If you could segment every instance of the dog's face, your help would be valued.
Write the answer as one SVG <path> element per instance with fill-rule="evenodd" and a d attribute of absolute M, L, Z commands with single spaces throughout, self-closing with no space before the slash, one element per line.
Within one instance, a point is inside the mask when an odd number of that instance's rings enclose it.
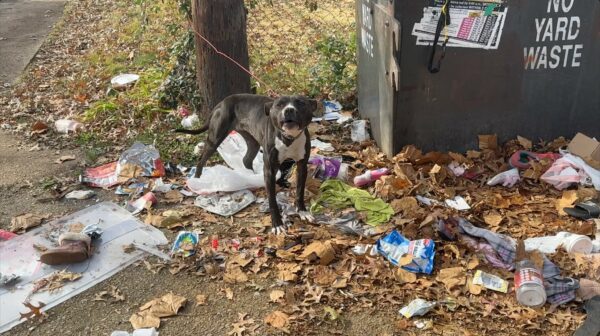
<path fill-rule="evenodd" d="M 275 127 L 281 129 L 284 134 L 289 137 L 298 137 L 310 123 L 317 108 L 317 102 L 316 100 L 301 96 L 281 96 L 271 103 L 266 104 L 265 111 L 270 117 Z"/>

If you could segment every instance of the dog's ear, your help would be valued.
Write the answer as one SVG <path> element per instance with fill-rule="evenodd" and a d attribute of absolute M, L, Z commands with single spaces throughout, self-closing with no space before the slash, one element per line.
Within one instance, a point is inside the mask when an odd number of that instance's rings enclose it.
<path fill-rule="evenodd" d="M 265 103 L 264 107 L 264 111 L 267 116 L 271 115 L 270 114 L 270 111 L 273 105 L 273 102 L 267 102 L 269 103 Z"/>
<path fill-rule="evenodd" d="M 320 103 L 316 100 L 314 99 L 307 99 L 308 105 L 310 110 L 314 117 L 321 117 L 322 115 L 321 111 L 322 112 L 323 111 L 322 104 L 318 104 Z"/>

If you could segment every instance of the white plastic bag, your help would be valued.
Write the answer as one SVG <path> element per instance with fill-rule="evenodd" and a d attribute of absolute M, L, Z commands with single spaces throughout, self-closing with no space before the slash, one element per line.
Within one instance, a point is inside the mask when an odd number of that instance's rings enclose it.
<path fill-rule="evenodd" d="M 188 188 L 194 192 L 200 194 L 207 194 L 221 191 L 226 192 L 260 188 L 265 186 L 263 168 L 264 164 L 262 154 L 259 152 L 253 162 L 253 170 L 248 170 L 243 163 L 243 158 L 247 150 L 247 146 L 245 141 L 241 135 L 236 132 L 232 132 L 221 144 L 218 148 L 218 152 L 230 168 L 222 165 L 217 165 L 210 167 L 204 167 L 202 174 L 200 178 L 189 178 L 187 182 Z"/>

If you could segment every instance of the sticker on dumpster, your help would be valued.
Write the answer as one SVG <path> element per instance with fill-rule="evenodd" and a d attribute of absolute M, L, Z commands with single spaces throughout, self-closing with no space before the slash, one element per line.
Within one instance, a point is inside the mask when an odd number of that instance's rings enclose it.
<path fill-rule="evenodd" d="M 566 68 L 575 68 L 581 65 L 582 52 L 584 45 L 576 42 L 580 36 L 581 24 L 581 20 L 579 16 L 570 16 L 569 14 L 574 6 L 575 0 L 548 0 L 547 7 L 544 14 L 548 17 L 536 17 L 532 22 L 532 29 L 535 28 L 536 36 L 536 45 L 524 47 L 524 64 L 525 70 L 532 70 Z M 547 45 L 549 41 L 553 45 Z M 562 16 L 556 17 L 557 14 Z"/>
<path fill-rule="evenodd" d="M 508 7 L 503 3 L 486 1 L 452 0 L 450 6 L 450 24 L 445 27 L 442 31 L 438 43 L 439 45 L 443 44 L 447 37 L 447 47 L 457 47 L 487 49 L 498 49 L 507 13 Z M 420 22 L 415 23 L 412 34 L 417 37 L 416 45 L 431 45 L 434 39 L 439 18 L 444 4 L 444 0 L 433 0 L 433 6 L 424 7 L 423 12 L 423 16 Z"/>

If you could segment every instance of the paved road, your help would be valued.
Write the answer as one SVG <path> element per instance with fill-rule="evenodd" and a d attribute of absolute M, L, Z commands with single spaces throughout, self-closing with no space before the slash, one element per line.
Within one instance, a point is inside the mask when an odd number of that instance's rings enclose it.
<path fill-rule="evenodd" d="M 65 0 L 40 0 L 36 1 L 26 0 L 0 0 L 0 85 L 7 83 L 12 83 L 21 73 L 38 50 L 47 35 L 51 30 L 53 24 L 61 17 L 65 4 Z"/>

